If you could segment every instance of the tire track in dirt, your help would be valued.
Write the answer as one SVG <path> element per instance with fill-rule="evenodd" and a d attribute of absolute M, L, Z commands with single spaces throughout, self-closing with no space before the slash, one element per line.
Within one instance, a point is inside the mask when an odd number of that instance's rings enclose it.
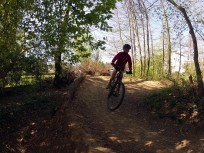
<path fill-rule="evenodd" d="M 124 83 L 126 87 L 126 93 L 124 101 L 118 110 L 111 112 L 107 109 L 106 99 L 108 91 L 104 88 L 108 81 L 108 77 L 97 76 L 93 77 L 89 76 L 81 86 L 78 91 L 73 103 L 75 106 L 75 111 L 78 112 L 82 122 L 80 126 L 83 130 L 85 134 L 83 137 L 89 147 L 89 152 L 92 153 L 165 153 L 185 152 L 189 153 L 194 152 L 204 152 L 202 148 L 203 144 L 197 137 L 188 139 L 188 136 L 184 137 L 180 134 L 180 127 L 171 120 L 163 120 L 152 117 L 152 114 L 144 108 L 142 100 L 145 96 L 155 90 L 161 89 L 166 85 L 156 81 L 148 81 L 138 80 L 124 79 Z M 193 143 L 194 139 L 197 141 L 195 145 Z"/>

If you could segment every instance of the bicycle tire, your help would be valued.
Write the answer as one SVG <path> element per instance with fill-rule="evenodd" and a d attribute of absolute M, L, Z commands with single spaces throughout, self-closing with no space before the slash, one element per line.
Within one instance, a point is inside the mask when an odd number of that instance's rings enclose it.
<path fill-rule="evenodd" d="M 109 110 L 112 111 L 113 111 L 119 108 L 119 107 L 122 103 L 124 98 L 125 92 L 125 87 L 123 83 L 122 82 L 119 84 L 122 91 L 121 92 L 121 97 L 118 99 L 116 100 L 118 100 L 115 106 L 112 106 L 112 99 L 111 99 L 113 96 L 113 94 L 112 94 L 116 87 L 117 87 L 118 83 L 115 84 L 110 90 L 109 95 L 108 93 L 107 105 Z"/>

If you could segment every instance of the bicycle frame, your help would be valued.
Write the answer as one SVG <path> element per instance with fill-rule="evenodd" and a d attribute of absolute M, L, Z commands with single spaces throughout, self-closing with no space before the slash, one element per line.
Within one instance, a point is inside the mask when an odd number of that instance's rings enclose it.
<path fill-rule="evenodd" d="M 122 82 L 123 72 L 124 71 L 119 68 L 121 67 L 113 66 L 116 70 L 116 76 L 115 74 L 114 82 L 118 82 L 119 83 L 118 81 Z M 116 79 L 116 80 L 115 81 L 115 79 Z"/>
<path fill-rule="evenodd" d="M 118 108 L 121 104 L 123 100 L 125 92 L 124 84 L 122 82 L 123 71 L 122 70 L 118 68 L 118 70 L 116 67 L 116 74 L 114 79 L 111 84 L 110 90 L 108 95 L 108 106 L 109 110 L 113 111 L 114 110 Z M 119 95 L 119 91 L 121 87 L 122 86 L 123 91 L 120 93 L 122 97 L 118 99 L 120 100 L 119 101 L 117 100 L 115 100 L 119 102 L 117 103 L 118 104 L 114 106 L 113 104 L 114 107 L 112 107 L 112 101 L 110 100 L 109 99 L 111 96 L 116 97 L 120 96 Z"/>
<path fill-rule="evenodd" d="M 123 83 L 122 84 L 122 79 L 124 70 L 123 70 L 119 67 L 115 65 L 112 66 L 116 69 L 116 73 L 114 78 L 111 83 L 111 85 L 108 96 L 108 109 L 112 111 L 117 109 L 122 104 L 125 94 L 125 87 Z M 113 99 L 110 97 L 115 97 L 117 98 L 118 96 L 118 99 Z M 127 72 L 126 70 L 126 74 L 130 74 L 132 73 L 127 73 Z"/>
<path fill-rule="evenodd" d="M 117 84 L 118 83 L 122 82 L 123 73 L 122 75 L 123 72 L 120 70 L 118 71 L 116 71 L 116 78 L 115 76 L 116 80 Z"/>
<path fill-rule="evenodd" d="M 113 81 L 112 82 L 112 88 L 115 89 L 117 84 L 119 85 L 118 89 L 119 87 L 120 89 L 120 84 L 122 83 L 123 71 L 119 69 L 116 69 L 116 75 Z"/>

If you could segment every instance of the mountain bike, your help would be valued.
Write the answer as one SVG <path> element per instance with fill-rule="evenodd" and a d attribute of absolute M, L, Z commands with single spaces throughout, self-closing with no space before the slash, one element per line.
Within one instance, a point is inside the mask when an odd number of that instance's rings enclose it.
<path fill-rule="evenodd" d="M 122 104 L 125 94 L 125 87 L 123 83 L 122 82 L 122 78 L 124 71 L 125 70 L 123 70 L 118 66 L 114 65 L 112 66 L 116 69 L 116 73 L 115 77 L 111 83 L 109 90 L 107 101 L 107 105 L 109 110 L 113 111 L 117 109 Z M 133 74 L 130 72 L 126 71 L 126 74 Z"/>

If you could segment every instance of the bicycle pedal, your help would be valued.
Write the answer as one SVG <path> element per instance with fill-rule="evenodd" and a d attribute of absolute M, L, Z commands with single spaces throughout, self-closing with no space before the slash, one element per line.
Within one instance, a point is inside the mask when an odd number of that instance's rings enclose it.
<path fill-rule="evenodd" d="M 113 96 L 118 97 L 119 97 L 120 94 L 118 92 L 114 92 L 113 95 Z"/>

